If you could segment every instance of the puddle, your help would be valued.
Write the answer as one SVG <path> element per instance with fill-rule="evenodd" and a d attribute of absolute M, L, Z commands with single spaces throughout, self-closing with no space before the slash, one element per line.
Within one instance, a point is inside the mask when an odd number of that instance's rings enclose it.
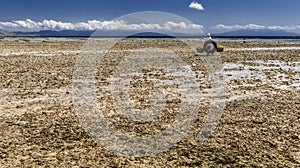
<path fill-rule="evenodd" d="M 258 47 L 254 48 L 229 48 L 225 50 L 240 51 L 268 51 L 272 50 L 270 51 L 286 50 L 300 50 L 300 47 L 265 47 L 259 48 L 261 47 Z"/>
<path fill-rule="evenodd" d="M 284 62 L 277 60 L 261 61 L 263 60 L 256 60 L 254 61 L 246 61 L 245 64 L 240 63 L 238 64 L 229 63 L 224 65 L 225 73 L 227 77 L 226 83 L 234 82 L 240 85 L 245 85 L 249 84 L 260 85 L 267 84 L 275 89 L 286 90 L 293 90 L 295 91 L 300 90 L 300 74 L 299 76 L 300 68 L 300 62 Z"/>

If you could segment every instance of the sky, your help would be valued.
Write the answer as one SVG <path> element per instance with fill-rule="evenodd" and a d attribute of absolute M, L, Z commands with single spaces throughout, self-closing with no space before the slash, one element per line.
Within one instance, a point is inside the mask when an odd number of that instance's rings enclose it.
<path fill-rule="evenodd" d="M 68 29 L 85 30 L 99 29 L 124 28 L 130 29 L 135 28 L 143 28 L 155 25 L 155 23 L 138 27 L 125 22 L 120 22 L 116 23 L 111 20 L 130 13 L 146 11 L 159 11 L 174 14 L 189 20 L 192 24 L 181 25 L 174 20 L 170 20 L 169 24 L 182 29 L 194 27 L 196 29 L 201 29 L 206 32 L 222 32 L 240 29 L 274 29 L 283 30 L 300 33 L 300 12 L 299 8 L 300 4 L 300 0 L 194 0 L 142 0 L 50 0 L 9 0 L 1 3 L 0 10 L 0 29 L 12 31 L 31 31 L 51 29 L 58 30 Z M 166 23 L 157 28 L 170 28 Z"/>

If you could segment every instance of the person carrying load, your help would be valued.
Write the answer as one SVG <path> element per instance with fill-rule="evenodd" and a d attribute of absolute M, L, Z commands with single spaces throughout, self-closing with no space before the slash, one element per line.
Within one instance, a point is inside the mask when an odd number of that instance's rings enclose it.
<path fill-rule="evenodd" d="M 207 38 L 213 45 L 216 50 L 217 50 L 217 44 L 212 38 L 210 34 L 211 33 L 207 33 Z"/>
<path fill-rule="evenodd" d="M 217 44 L 212 38 L 210 34 L 211 33 L 207 33 L 207 37 L 205 43 L 203 44 L 203 48 L 197 48 L 197 51 L 200 53 L 205 51 L 208 54 L 206 55 L 212 54 L 213 56 L 214 52 L 217 52 L 215 51 L 219 52 L 223 52 L 224 48 L 223 46 Z"/>

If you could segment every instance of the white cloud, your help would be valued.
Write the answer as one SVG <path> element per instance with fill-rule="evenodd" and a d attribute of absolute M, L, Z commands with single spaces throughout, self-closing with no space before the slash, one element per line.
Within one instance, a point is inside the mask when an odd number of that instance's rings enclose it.
<path fill-rule="evenodd" d="M 203 5 L 197 2 L 194 1 L 190 3 L 189 8 L 190 8 L 202 11 L 203 9 L 204 11 L 204 7 L 202 6 Z"/>
<path fill-rule="evenodd" d="M 33 28 L 40 29 L 65 29 L 69 30 L 71 29 L 75 29 L 75 26 L 71 23 L 64 23 L 59 21 L 49 20 L 44 20 L 41 22 L 34 22 L 31 24 L 36 26 Z"/>
<path fill-rule="evenodd" d="M 220 24 L 216 25 L 212 27 L 211 28 L 211 29 L 224 30 L 231 30 L 246 29 L 265 29 L 266 27 L 262 25 L 251 24 L 245 25 L 229 25 Z"/>
<path fill-rule="evenodd" d="M 278 30 L 300 30 L 300 25 L 293 25 L 289 26 L 285 25 L 286 26 L 270 26 L 266 27 L 269 29 Z"/>
<path fill-rule="evenodd" d="M 210 27 L 209 28 L 210 31 L 216 33 L 221 33 L 229 31 L 242 30 L 256 30 L 261 29 L 278 30 L 283 30 L 289 32 L 300 33 L 300 25 L 265 25 L 250 24 L 244 25 L 229 25 L 220 24 Z"/>
<path fill-rule="evenodd" d="M 182 30 L 189 29 L 203 29 L 203 26 L 201 25 L 191 24 L 187 24 L 184 22 L 177 23 L 169 21 L 165 23 L 164 26 L 165 29 L 173 30 L 174 29 L 178 29 Z"/>
<path fill-rule="evenodd" d="M 37 22 L 30 19 L 24 20 L 19 20 L 8 22 L 0 22 L 0 28 L 11 31 L 28 31 L 51 30 L 117 30 L 150 31 L 154 31 L 158 30 L 165 31 L 176 31 L 191 32 L 195 31 L 196 32 L 203 30 L 205 28 L 201 25 L 184 22 L 167 21 L 163 23 L 139 23 L 131 24 L 133 23 L 128 23 L 122 20 L 114 20 L 106 21 L 90 20 L 86 22 L 78 22 L 74 23 L 51 20 L 45 20 Z M 237 30 L 242 29 L 250 29 L 254 30 L 257 29 L 263 29 L 282 30 L 300 32 L 300 25 L 285 25 L 281 26 L 275 25 L 267 26 L 255 24 L 239 25 L 229 25 L 219 24 L 208 28 L 214 32 L 220 32 Z"/>
<path fill-rule="evenodd" d="M 100 21 L 96 20 L 92 20 L 85 22 L 80 22 L 74 23 L 57 21 L 53 20 L 45 20 L 38 22 L 28 19 L 24 20 L 20 20 L 8 22 L 0 22 L 0 27 L 4 29 L 11 30 L 33 31 L 40 30 L 198 30 L 203 29 L 203 26 L 195 24 L 182 22 L 176 23 L 177 22 L 168 21 L 162 24 L 154 23 L 148 23 L 130 24 L 122 20 Z"/>
<path fill-rule="evenodd" d="M 289 25 L 281 26 L 275 26 L 277 25 L 269 26 L 259 25 L 255 24 L 241 25 L 229 25 L 220 24 L 210 27 L 210 29 L 218 31 L 230 31 L 244 29 L 248 29 L 252 30 L 263 29 L 282 30 L 289 31 L 300 31 L 300 25 L 295 25 L 287 26 Z"/>
<path fill-rule="evenodd" d="M 17 27 L 18 25 L 18 24 L 10 22 L 0 22 L 0 26 L 3 27 Z"/>
<path fill-rule="evenodd" d="M 34 28 L 39 26 L 39 24 L 29 19 L 24 20 L 26 21 L 18 20 L 19 21 L 14 21 L 14 22 L 16 25 L 16 27 L 19 26 L 26 28 L 30 28 L 28 29 Z"/>

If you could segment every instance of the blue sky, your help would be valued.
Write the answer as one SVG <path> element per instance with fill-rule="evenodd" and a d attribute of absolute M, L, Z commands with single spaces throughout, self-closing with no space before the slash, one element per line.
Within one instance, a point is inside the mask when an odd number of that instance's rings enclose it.
<path fill-rule="evenodd" d="M 300 32 L 300 12 L 299 8 L 300 4 L 300 0 L 196 0 L 196 2 L 202 5 L 205 10 L 199 10 L 188 7 L 194 1 L 190 0 L 153 0 L 149 1 L 135 0 L 46 0 L 10 0 L 1 3 L 0 10 L 0 28 L 12 30 L 20 30 L 41 29 L 42 24 L 75 23 L 83 22 L 85 23 L 91 20 L 96 20 L 101 22 L 105 21 L 109 21 L 113 19 L 129 13 L 145 11 L 161 11 L 175 14 L 185 18 L 191 21 L 195 24 L 200 25 L 207 31 L 225 31 L 239 29 L 264 28 L 280 29 L 295 32 Z M 63 29 L 65 26 L 46 26 L 42 26 L 42 29 Z M 75 27 L 69 26 L 69 30 Z M 55 21 L 53 22 L 42 22 L 45 21 Z M 23 22 L 14 22 L 16 21 L 25 21 Z M 28 25 L 33 24 L 33 26 Z"/>

